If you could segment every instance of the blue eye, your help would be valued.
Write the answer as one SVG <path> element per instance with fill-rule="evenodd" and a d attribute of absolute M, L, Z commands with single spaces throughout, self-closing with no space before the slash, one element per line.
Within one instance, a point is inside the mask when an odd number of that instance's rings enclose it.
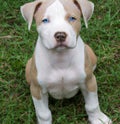
<path fill-rule="evenodd" d="M 49 19 L 46 18 L 41 21 L 44 23 L 49 23 Z"/>
<path fill-rule="evenodd" d="M 71 22 L 73 22 L 77 19 L 74 17 L 70 17 L 67 19 Z"/>

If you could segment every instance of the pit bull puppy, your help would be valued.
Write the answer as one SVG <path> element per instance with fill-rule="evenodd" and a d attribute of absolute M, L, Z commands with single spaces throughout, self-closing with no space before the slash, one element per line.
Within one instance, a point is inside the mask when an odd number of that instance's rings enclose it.
<path fill-rule="evenodd" d="M 87 0 L 37 0 L 33 2 L 27 3 L 21 7 L 21 11 L 22 15 L 28 24 L 29 31 L 34 17 L 37 27 L 38 34 L 38 38 L 37 42 L 33 56 L 29 60 L 26 66 L 26 77 L 27 81 L 30 85 L 30 89 L 36 112 L 37 119 L 39 124 L 52 124 L 52 116 L 48 106 L 48 96 L 49 94 L 53 97 L 57 99 L 70 98 L 74 96 L 81 88 L 85 101 L 85 107 L 88 117 L 90 124 L 112 124 L 112 122 L 105 114 L 101 112 L 99 105 L 98 97 L 97 92 L 97 86 L 96 79 L 93 73 L 96 66 L 97 59 L 91 48 L 83 42 L 79 34 L 81 26 L 80 20 L 82 15 L 84 20 L 86 27 L 88 27 L 87 23 L 93 13 L 94 8 L 94 4 Z"/>

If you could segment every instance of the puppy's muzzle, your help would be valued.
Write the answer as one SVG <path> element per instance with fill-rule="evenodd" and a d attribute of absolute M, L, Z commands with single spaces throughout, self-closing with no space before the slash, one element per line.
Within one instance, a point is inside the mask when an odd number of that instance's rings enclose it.
<path fill-rule="evenodd" d="M 64 32 L 56 32 L 54 36 L 58 44 L 64 44 L 62 43 L 66 41 L 67 34 Z"/>

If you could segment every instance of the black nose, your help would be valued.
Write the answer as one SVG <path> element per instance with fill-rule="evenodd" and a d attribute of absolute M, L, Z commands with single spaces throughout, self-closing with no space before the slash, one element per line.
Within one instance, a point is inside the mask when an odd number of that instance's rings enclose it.
<path fill-rule="evenodd" d="M 66 40 L 67 34 L 64 32 L 56 32 L 54 36 L 57 42 L 64 42 Z"/>

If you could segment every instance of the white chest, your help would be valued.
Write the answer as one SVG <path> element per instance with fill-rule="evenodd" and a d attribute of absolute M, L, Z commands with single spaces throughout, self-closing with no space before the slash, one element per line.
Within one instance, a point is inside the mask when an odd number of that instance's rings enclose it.
<path fill-rule="evenodd" d="M 85 74 L 83 70 L 79 70 L 80 68 L 79 69 L 75 68 L 76 69 L 70 68 L 69 69 L 55 70 L 50 71 L 47 76 L 45 76 L 44 80 L 43 78 L 44 85 L 49 93 L 50 94 L 55 98 L 59 99 L 64 98 L 69 98 L 73 96 L 78 92 L 80 87 L 80 83 L 83 83 L 85 78 Z"/>
<path fill-rule="evenodd" d="M 35 56 L 36 66 L 38 75 L 37 77 L 38 81 L 42 88 L 43 93 L 44 92 L 47 92 L 53 96 L 53 97 L 58 99 L 65 98 L 69 98 L 73 96 L 79 91 L 81 82 L 82 83 L 84 83 L 86 76 L 85 69 L 84 64 L 85 66 L 84 57 L 84 44 L 80 40 L 78 45 L 75 49 L 68 51 L 70 52 L 66 51 L 65 53 L 61 54 L 52 53 L 48 53 L 48 51 L 45 51 L 44 48 L 40 47 L 40 44 L 37 44 Z"/>

